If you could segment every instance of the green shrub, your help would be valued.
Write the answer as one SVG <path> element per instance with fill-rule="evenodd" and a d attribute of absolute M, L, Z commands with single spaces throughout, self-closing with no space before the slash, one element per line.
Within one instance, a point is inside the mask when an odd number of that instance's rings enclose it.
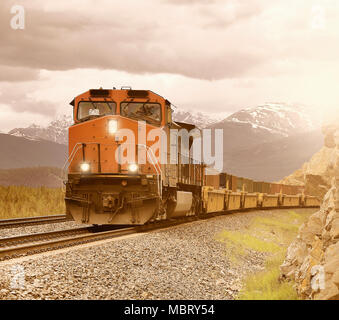
<path fill-rule="evenodd" d="M 293 283 L 284 281 L 279 281 L 280 270 L 279 267 L 283 262 L 285 255 L 285 250 L 279 254 L 274 256 L 266 261 L 266 270 L 253 275 L 247 278 L 243 290 L 239 294 L 238 299 L 241 300 L 297 300 L 297 296 L 296 292 L 293 287 Z"/>

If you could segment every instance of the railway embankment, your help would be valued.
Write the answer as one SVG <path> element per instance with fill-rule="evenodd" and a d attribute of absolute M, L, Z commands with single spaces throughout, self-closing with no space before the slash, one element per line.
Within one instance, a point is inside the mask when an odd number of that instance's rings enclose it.
<path fill-rule="evenodd" d="M 234 213 L 145 233 L 132 235 L 78 246 L 0 262 L 0 299 L 202 299 L 295 298 L 295 292 L 290 284 L 280 284 L 278 280 L 280 259 L 291 241 L 293 240 L 301 223 L 317 209 L 302 209 L 260 210 Z M 271 280 L 272 292 L 266 292 L 258 280 L 253 288 L 253 275 L 262 276 L 267 281 Z M 271 293 L 276 290 L 279 285 L 280 296 L 275 296 Z"/>
<path fill-rule="evenodd" d="M 330 173 L 331 179 L 331 186 L 325 196 L 320 210 L 312 215 L 309 219 L 300 229 L 297 239 L 292 243 L 288 249 L 286 258 L 281 268 L 281 277 L 293 280 L 299 297 L 305 299 L 339 300 L 339 192 L 339 127 L 338 123 L 328 126 L 324 128 L 325 138 L 325 147 L 331 150 L 326 171 Z"/>

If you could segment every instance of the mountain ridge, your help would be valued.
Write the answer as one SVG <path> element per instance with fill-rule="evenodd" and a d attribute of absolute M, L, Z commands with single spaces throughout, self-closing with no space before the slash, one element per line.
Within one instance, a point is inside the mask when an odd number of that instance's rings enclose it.
<path fill-rule="evenodd" d="M 50 141 L 61 144 L 68 145 L 68 128 L 73 122 L 72 117 L 65 115 L 60 116 L 52 121 L 46 126 L 42 126 L 33 124 L 25 128 L 15 128 L 9 131 L 8 134 L 18 137 L 26 138 L 26 139 L 39 141 L 40 140 L 45 140 Z"/>
<path fill-rule="evenodd" d="M 194 114 L 184 110 L 175 110 L 173 117 L 174 121 L 186 122 L 194 124 L 201 128 L 212 129 L 223 129 L 224 171 L 238 175 L 258 180 L 277 181 L 290 174 L 297 169 L 322 147 L 322 135 L 317 129 L 317 124 L 312 121 L 310 116 L 301 107 L 280 103 L 267 103 L 262 105 L 241 110 L 226 117 L 222 115 L 209 114 L 198 112 Z M 0 157 L 0 168 L 12 168 L 38 166 L 61 167 L 67 158 L 67 144 L 68 128 L 73 122 L 71 117 L 65 115 L 54 120 L 45 127 L 34 125 L 24 128 L 15 128 L 9 132 L 7 139 L 14 138 L 20 139 L 21 146 L 14 151 L 9 149 L 7 154 L 3 153 L 2 161 Z M 11 145 L 15 150 L 15 144 L 13 140 Z M 282 147 L 291 148 L 288 152 Z M 28 156 L 21 157 L 27 152 Z M 35 152 L 31 152 L 32 145 Z M 280 171 L 276 168 L 285 168 Z M 21 145 L 26 141 L 26 146 Z"/>
<path fill-rule="evenodd" d="M 62 168 L 67 158 L 68 149 L 66 145 L 60 144 L 46 140 L 30 140 L 26 138 L 13 136 L 8 134 L 0 134 L 1 155 L 0 158 L 0 169 L 8 169 L 43 166 Z"/>

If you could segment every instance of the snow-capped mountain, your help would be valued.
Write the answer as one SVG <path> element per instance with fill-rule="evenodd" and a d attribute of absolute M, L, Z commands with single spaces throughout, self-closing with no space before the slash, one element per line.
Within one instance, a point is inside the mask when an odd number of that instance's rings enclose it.
<path fill-rule="evenodd" d="M 46 140 L 54 142 L 61 144 L 67 144 L 68 134 L 68 128 L 72 123 L 72 118 L 69 116 L 63 115 L 52 121 L 49 125 L 44 127 L 39 125 L 33 124 L 26 128 L 16 128 L 8 132 L 8 134 L 19 137 L 22 137 L 31 140 Z"/>
<path fill-rule="evenodd" d="M 320 126 L 313 120 L 312 116 L 301 107 L 280 103 L 268 103 L 263 105 L 252 108 L 246 108 L 231 115 L 222 121 L 213 124 L 209 128 L 223 130 L 223 153 L 224 171 L 233 174 L 258 180 L 269 181 L 276 181 L 282 179 L 284 173 L 293 171 L 298 168 L 315 152 L 320 148 L 323 140 L 321 133 Z"/>
<path fill-rule="evenodd" d="M 229 114 L 230 113 L 214 113 L 196 112 L 191 110 L 187 111 L 183 110 L 175 109 L 173 115 L 173 120 L 175 121 L 193 124 L 197 126 L 199 128 L 204 128 L 212 125 L 225 119 Z"/>
<path fill-rule="evenodd" d="M 303 107 L 285 104 L 283 103 L 268 103 L 257 107 L 247 108 L 233 114 L 225 119 L 222 123 L 232 122 L 242 124 L 247 124 L 251 125 L 253 129 L 263 129 L 268 131 L 273 134 L 278 134 L 286 137 L 292 135 L 315 130 L 319 127 Z"/>

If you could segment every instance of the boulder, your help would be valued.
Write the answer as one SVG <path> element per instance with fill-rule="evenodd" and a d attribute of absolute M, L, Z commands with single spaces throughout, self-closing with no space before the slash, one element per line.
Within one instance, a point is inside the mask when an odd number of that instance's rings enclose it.
<path fill-rule="evenodd" d="M 337 271 L 339 271 L 339 256 L 331 256 L 329 259 L 329 261 L 325 261 L 324 269 L 325 273 L 329 274 L 333 274 Z"/>
<path fill-rule="evenodd" d="M 330 234 L 332 239 L 335 240 L 339 238 L 339 218 L 337 218 L 333 220 L 331 225 Z"/>
<path fill-rule="evenodd" d="M 337 270 L 333 275 L 331 280 L 332 280 L 333 283 L 337 285 L 338 288 L 339 286 L 339 270 Z"/>

